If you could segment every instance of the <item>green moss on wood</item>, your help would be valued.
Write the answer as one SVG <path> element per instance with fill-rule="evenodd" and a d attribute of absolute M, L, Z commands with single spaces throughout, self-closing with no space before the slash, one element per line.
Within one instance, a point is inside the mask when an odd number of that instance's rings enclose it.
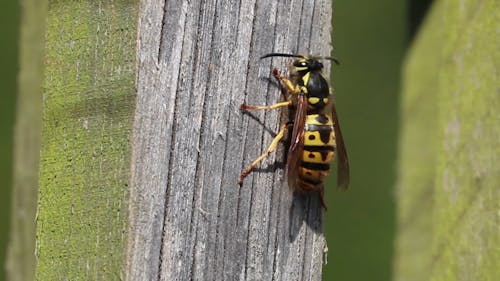
<path fill-rule="evenodd" d="M 394 280 L 416 281 L 427 280 L 429 276 L 432 236 L 432 223 L 431 219 L 433 203 L 436 154 L 438 128 L 433 124 L 437 118 L 438 111 L 436 90 L 439 83 L 438 77 L 442 61 L 440 52 L 434 51 L 442 48 L 442 29 L 429 27 L 441 25 L 442 10 L 435 7 L 422 29 L 427 32 L 421 32 L 415 41 L 408 55 L 404 69 L 401 120 L 397 192 L 398 218 L 398 230 L 394 266 Z"/>
<path fill-rule="evenodd" d="M 498 31 L 500 27 L 500 14 L 492 12 L 499 9 L 498 1 L 443 1 L 436 3 L 409 57 L 405 75 L 404 103 L 402 115 L 408 117 L 403 120 L 404 127 L 401 143 L 399 193 L 399 235 L 395 271 L 397 280 L 498 280 L 500 273 L 498 262 L 500 258 L 500 188 L 500 119 L 499 115 L 500 101 L 499 71 L 500 57 Z M 433 107 L 425 114 L 425 108 Z M 423 222 L 424 227 L 420 227 L 418 222 Z M 412 115 L 412 108 L 418 113 Z"/>
<path fill-rule="evenodd" d="M 461 5 L 450 1 L 443 6 L 446 11 L 445 26 L 449 27 L 445 33 L 445 43 L 443 51 L 446 55 L 446 63 L 440 76 L 439 115 L 440 142 L 438 148 L 438 160 L 436 170 L 436 203 L 434 211 L 435 229 L 434 234 L 432 280 L 497 280 L 500 276 L 500 268 L 492 265 L 500 261 L 500 188 L 500 122 L 499 114 L 500 102 L 500 92 L 498 68 L 500 63 L 499 38 L 500 18 L 499 13 L 491 12 L 499 9 L 498 1 L 467 1 Z"/>
<path fill-rule="evenodd" d="M 38 224 L 37 229 L 37 252 L 38 262 L 36 276 L 37 280 L 120 280 L 125 248 L 129 167 L 129 141 L 131 130 L 131 115 L 133 111 L 136 31 L 136 1 L 101 2 L 91 1 L 50 1 L 47 24 L 43 123 Z"/>

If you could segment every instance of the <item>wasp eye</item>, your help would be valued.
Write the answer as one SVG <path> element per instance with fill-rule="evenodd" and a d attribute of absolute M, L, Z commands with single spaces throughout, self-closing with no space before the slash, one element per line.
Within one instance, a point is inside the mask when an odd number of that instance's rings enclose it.
<path fill-rule="evenodd" d="M 296 61 L 294 64 L 295 67 L 307 67 L 307 62 L 303 61 Z"/>

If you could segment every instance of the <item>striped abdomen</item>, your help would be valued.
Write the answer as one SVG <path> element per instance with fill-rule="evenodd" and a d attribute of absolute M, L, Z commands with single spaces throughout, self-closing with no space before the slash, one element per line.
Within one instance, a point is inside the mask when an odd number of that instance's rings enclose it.
<path fill-rule="evenodd" d="M 304 133 L 304 146 L 301 164 L 299 170 L 299 185 L 305 190 L 312 190 L 321 185 L 324 179 L 329 174 L 330 165 L 334 159 L 335 151 L 335 137 L 333 125 L 331 117 L 326 114 L 309 114 L 306 118 Z"/>

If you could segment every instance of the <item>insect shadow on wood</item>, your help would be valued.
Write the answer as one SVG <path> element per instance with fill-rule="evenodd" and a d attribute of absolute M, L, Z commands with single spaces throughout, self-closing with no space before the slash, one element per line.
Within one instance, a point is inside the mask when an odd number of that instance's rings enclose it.
<path fill-rule="evenodd" d="M 267 77 L 260 77 L 260 79 L 264 80 L 273 88 L 279 89 L 280 92 L 284 100 L 285 100 L 288 98 L 288 94 L 286 90 L 280 84 L 275 78 Z M 269 88 L 268 91 L 271 91 Z"/>
<path fill-rule="evenodd" d="M 323 233 L 323 225 L 322 207 L 320 202 L 319 193 L 315 192 L 296 192 L 293 193 L 293 199 L 290 206 L 289 215 L 289 238 L 291 243 L 296 240 L 301 228 L 305 224 L 311 230 L 318 234 Z"/>
<path fill-rule="evenodd" d="M 252 112 L 246 110 L 242 110 L 241 112 L 246 115 L 247 115 L 256 122 L 263 127 L 264 131 L 270 134 L 273 138 L 277 136 L 277 132 L 268 127 L 263 123 L 265 122 L 261 120 Z"/>
<path fill-rule="evenodd" d="M 264 121 L 263 121 L 256 116 L 253 112 L 254 111 L 245 110 L 241 110 L 242 114 L 248 115 L 251 118 L 255 121 L 260 125 L 262 126 L 265 131 L 272 135 L 273 138 L 276 137 L 277 133 L 269 128 L 269 127 L 265 126 Z M 276 80 L 269 77 L 261 77 L 258 79 L 264 80 L 274 88 L 279 89 L 283 98 L 286 98 L 286 90 L 282 88 Z M 283 115 L 282 113 L 280 119 L 282 121 L 284 120 Z M 280 110 L 280 114 L 281 113 L 287 110 Z M 272 91 L 270 90 L 268 89 L 268 91 Z"/>
<path fill-rule="evenodd" d="M 254 169 L 255 172 L 262 173 L 273 173 L 277 171 L 275 170 L 281 169 L 285 169 L 286 163 L 287 162 L 279 161 L 275 161 L 271 164 L 270 164 L 265 167 L 259 167 Z"/>
<path fill-rule="evenodd" d="M 287 142 L 289 138 L 286 138 L 280 142 L 283 146 L 278 146 L 277 150 L 273 153 L 276 153 L 276 160 L 272 163 L 264 167 L 260 165 L 254 168 L 251 172 L 266 173 L 273 173 L 277 171 L 275 170 L 281 169 L 285 169 L 287 159 L 286 158 L 287 154 L 282 151 L 281 147 L 284 147 L 284 152 L 288 150 L 289 145 Z M 277 132 L 265 126 L 263 121 L 262 121 L 250 112 L 246 111 L 242 111 L 264 128 L 264 131 L 270 134 L 274 139 L 277 135 Z M 286 155 L 283 160 L 282 154 Z"/>
<path fill-rule="evenodd" d="M 279 146 L 275 152 L 277 160 L 272 163 L 264 168 L 260 166 L 253 169 L 253 172 L 262 172 L 266 173 L 275 172 L 279 169 L 285 169 L 287 161 L 287 153 L 289 146 L 289 141 L 291 133 L 291 129 L 287 131 L 287 136 L 280 141 L 281 147 L 285 147 L 284 148 L 283 152 Z M 264 131 L 268 133 L 274 138 L 277 136 L 277 132 L 273 130 L 264 124 L 264 121 L 259 118 L 251 111 L 245 110 L 240 111 L 247 115 L 256 122 L 261 125 Z M 282 88 L 276 79 L 268 77 L 261 77 L 258 79 L 264 80 L 272 86 L 268 89 L 268 93 L 272 88 L 279 89 L 283 98 L 284 101 L 287 95 L 286 90 Z M 288 109 L 281 109 L 279 112 L 280 124 L 283 124 L 290 120 L 293 120 Z M 283 161 L 278 160 L 283 158 Z"/>

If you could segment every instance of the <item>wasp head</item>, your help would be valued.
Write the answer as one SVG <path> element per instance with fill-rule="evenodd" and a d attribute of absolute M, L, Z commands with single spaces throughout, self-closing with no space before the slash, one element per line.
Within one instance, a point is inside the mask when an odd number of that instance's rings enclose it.
<path fill-rule="evenodd" d="M 333 57 L 311 57 L 293 54 L 277 53 L 272 53 L 264 55 L 261 59 L 269 57 L 291 57 L 298 58 L 292 62 L 291 67 L 292 72 L 299 73 L 303 73 L 321 71 L 324 66 L 319 60 L 323 59 L 330 60 L 337 64 L 339 64 L 338 60 Z"/>
<path fill-rule="evenodd" d="M 296 60 L 292 63 L 293 67 L 293 70 L 297 72 L 310 72 L 321 71 L 323 68 L 323 64 L 317 60 L 312 58 L 307 57 L 303 57 Z"/>

